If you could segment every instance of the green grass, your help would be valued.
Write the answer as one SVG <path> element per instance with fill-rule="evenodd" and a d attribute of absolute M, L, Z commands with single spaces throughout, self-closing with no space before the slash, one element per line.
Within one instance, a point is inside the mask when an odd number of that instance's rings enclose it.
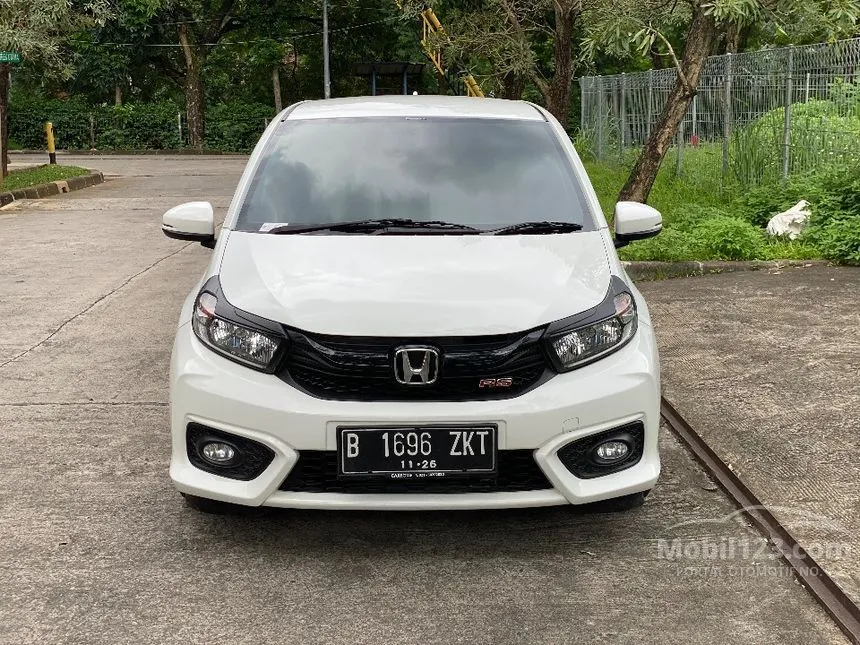
<path fill-rule="evenodd" d="M 88 174 L 89 170 L 80 167 L 57 165 L 44 165 L 39 167 L 13 171 L 0 183 L 0 192 L 4 192 L 65 179 Z"/>
<path fill-rule="evenodd" d="M 746 189 L 736 186 L 722 186 L 712 178 L 720 176 L 721 152 L 715 145 L 684 149 L 684 173 L 680 176 L 675 175 L 674 150 L 668 153 L 647 202 L 663 214 L 664 230 L 658 237 L 633 243 L 620 251 L 621 258 L 627 260 L 685 261 L 690 260 L 772 260 L 783 259 L 800 260 L 821 258 L 821 254 L 815 246 L 802 240 L 792 241 L 770 238 L 762 228 L 751 223 L 747 207 L 739 202 Z M 615 203 L 619 192 L 628 177 L 631 159 L 614 163 L 600 163 L 589 161 L 585 164 L 607 219 L 611 222 Z"/>
<path fill-rule="evenodd" d="M 690 204 L 718 207 L 727 203 L 717 187 L 704 187 L 675 176 L 674 171 L 667 168 L 669 164 L 664 163 L 648 199 L 648 203 L 662 212 L 665 218 L 671 218 L 675 213 L 679 213 Z M 604 213 L 611 219 L 618 195 L 628 176 L 629 170 L 628 166 L 599 164 L 595 162 L 585 162 L 586 168 L 599 198 Z"/>

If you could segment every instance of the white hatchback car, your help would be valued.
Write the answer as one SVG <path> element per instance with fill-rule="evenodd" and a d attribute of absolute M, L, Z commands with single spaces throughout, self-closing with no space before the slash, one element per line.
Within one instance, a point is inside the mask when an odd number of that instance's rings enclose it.
<path fill-rule="evenodd" d="M 172 480 L 192 507 L 217 512 L 233 505 L 339 509 L 470 509 L 580 504 L 610 500 L 615 509 L 639 505 L 658 479 L 659 366 L 654 334 L 646 305 L 619 261 L 614 248 L 661 231 L 661 215 L 646 205 L 621 202 L 616 207 L 614 240 L 581 162 L 560 124 L 541 107 L 524 102 L 433 96 L 407 96 L 305 102 L 290 107 L 273 120 L 250 157 L 216 240 L 212 205 L 202 201 L 181 205 L 163 215 L 164 234 L 215 248 L 210 265 L 182 308 L 171 364 Z"/>

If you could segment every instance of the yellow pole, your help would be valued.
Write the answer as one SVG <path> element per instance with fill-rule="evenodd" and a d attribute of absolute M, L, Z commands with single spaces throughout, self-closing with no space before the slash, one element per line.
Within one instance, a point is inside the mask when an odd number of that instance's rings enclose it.
<path fill-rule="evenodd" d="M 44 127 L 47 141 L 47 147 L 49 155 L 49 164 L 56 164 L 56 158 L 54 134 L 53 126 L 51 122 L 46 122 Z"/>

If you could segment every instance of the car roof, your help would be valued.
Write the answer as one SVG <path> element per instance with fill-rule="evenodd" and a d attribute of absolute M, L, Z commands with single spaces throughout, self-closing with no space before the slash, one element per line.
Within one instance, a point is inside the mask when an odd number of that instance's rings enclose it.
<path fill-rule="evenodd" d="M 309 101 L 298 104 L 288 115 L 287 120 L 369 117 L 448 117 L 502 119 L 542 121 L 546 120 L 542 112 L 532 104 L 524 101 L 519 101 L 458 96 L 422 95 L 391 95 L 387 96 L 345 98 Z"/>

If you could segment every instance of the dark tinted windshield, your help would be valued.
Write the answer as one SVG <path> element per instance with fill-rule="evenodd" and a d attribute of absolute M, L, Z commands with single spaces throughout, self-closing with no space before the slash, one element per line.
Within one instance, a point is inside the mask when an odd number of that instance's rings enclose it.
<path fill-rule="evenodd" d="M 587 231 L 594 228 L 572 166 L 547 122 L 470 119 L 367 118 L 286 121 L 275 135 L 253 181 L 235 228 L 255 232 L 283 222 L 292 225 L 343 222 L 373 218 L 408 218 L 414 220 L 440 220 L 487 229 L 535 220 L 569 221 L 582 224 Z"/>

